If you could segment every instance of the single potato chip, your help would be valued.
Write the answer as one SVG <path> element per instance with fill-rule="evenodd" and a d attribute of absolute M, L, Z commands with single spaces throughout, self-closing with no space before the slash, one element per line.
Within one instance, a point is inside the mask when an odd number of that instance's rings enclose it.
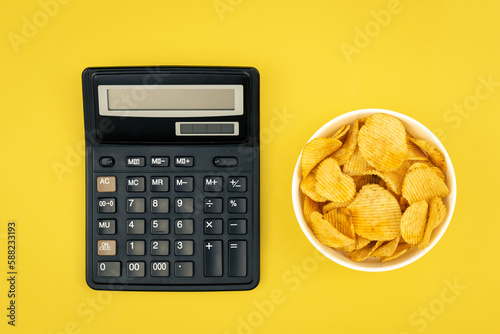
<path fill-rule="evenodd" d="M 376 240 L 385 241 L 394 239 L 399 235 L 400 231 L 401 212 L 398 201 L 391 195 L 389 191 L 375 184 L 370 184 L 364 186 L 357 195 L 354 200 L 347 208 L 351 212 L 352 220 L 356 234 L 370 240 Z"/>
<path fill-rule="evenodd" d="M 426 201 L 422 200 L 424 201 L 417 202 L 409 206 L 403 214 L 401 221 L 401 235 L 404 240 L 409 244 L 414 245 L 418 243 L 422 240 L 426 226 L 428 205 Z"/>
<path fill-rule="evenodd" d="M 392 190 L 396 195 L 401 195 L 403 182 L 409 168 L 413 163 L 413 161 L 405 160 L 395 171 L 385 172 L 379 172 L 377 171 L 376 175 L 377 175 L 383 180 L 384 180 L 390 190 Z"/>
<path fill-rule="evenodd" d="M 302 154 L 301 159 L 302 175 L 304 179 L 314 167 L 326 157 L 330 155 L 338 149 L 342 144 L 342 142 L 338 140 L 333 138 L 329 138 L 319 137 L 320 138 L 315 138 L 308 142 L 304 148 Z"/>
<path fill-rule="evenodd" d="M 357 145 L 358 127 L 358 119 L 353 124 L 349 131 L 347 138 L 343 144 L 332 156 L 338 163 L 340 167 L 345 164 L 353 153 Z"/>
<path fill-rule="evenodd" d="M 352 155 L 343 166 L 343 172 L 351 176 L 359 176 L 369 174 L 374 171 L 377 171 L 371 166 L 370 166 L 362 156 L 360 151 L 358 147 L 356 147 Z"/>
<path fill-rule="evenodd" d="M 403 182 L 402 191 L 403 197 L 411 204 L 424 200 L 428 202 L 431 198 L 436 197 L 444 198 L 449 194 L 449 190 L 445 183 L 435 171 L 426 165 L 422 164 L 418 164 L 422 166 L 412 168 L 406 175 Z"/>
<path fill-rule="evenodd" d="M 353 198 L 352 200 L 345 202 L 338 203 L 336 202 L 329 202 L 324 205 L 322 209 L 323 213 L 324 214 L 329 211 L 334 209 L 341 208 L 345 208 L 355 199 Z"/>
<path fill-rule="evenodd" d="M 309 227 L 310 227 L 310 215 L 315 211 L 321 212 L 322 208 L 322 203 L 316 202 L 307 196 L 304 197 L 303 213 L 305 220 Z"/>
<path fill-rule="evenodd" d="M 408 153 L 408 149 L 406 141 L 406 132 L 402 123 L 396 118 L 387 114 L 379 113 L 368 117 L 363 127 L 359 130 L 358 137 L 358 145 L 362 155 L 370 165 L 380 171 L 385 172 L 396 170 L 404 161 Z"/>
<path fill-rule="evenodd" d="M 383 182 L 379 176 L 371 174 L 366 174 L 368 175 L 357 176 L 353 176 L 356 186 L 356 191 L 359 191 L 364 185 L 369 184 L 377 184 L 381 186 L 381 187 L 385 187 L 380 183 L 384 183 Z"/>
<path fill-rule="evenodd" d="M 409 134 L 407 132 L 406 143 L 407 141 L 408 150 L 408 154 L 406 158 L 406 160 L 415 161 L 424 161 L 428 160 L 428 158 L 424 152 L 415 144 L 414 144 L 412 140 L 414 138 Z"/>
<path fill-rule="evenodd" d="M 358 235 L 356 235 L 356 242 L 354 246 L 355 251 L 356 250 L 360 249 L 364 247 L 370 243 L 370 240 L 367 239 Z"/>
<path fill-rule="evenodd" d="M 301 190 L 306 196 L 310 197 L 313 201 L 320 202 L 325 202 L 328 200 L 319 194 L 318 194 L 315 189 L 316 182 L 316 178 L 314 173 L 311 173 L 301 180 L 300 186 Z"/>
<path fill-rule="evenodd" d="M 406 253 L 412 246 L 413 245 L 407 244 L 399 244 L 396 249 L 394 253 L 392 255 L 384 257 L 383 258 L 382 256 L 380 261 L 384 263 L 397 258 Z"/>
<path fill-rule="evenodd" d="M 339 203 L 349 201 L 354 197 L 356 190 L 354 180 L 349 176 L 343 173 L 342 172 L 336 160 L 332 158 L 326 158 L 318 165 L 316 173 L 316 182 L 315 189 L 318 194 L 331 201 Z"/>
<path fill-rule="evenodd" d="M 328 220 L 324 219 L 320 212 L 313 212 L 311 215 L 311 228 L 317 239 L 323 244 L 333 248 L 340 249 L 347 246 L 354 244 L 355 240 L 348 237 L 338 231 Z"/>
<path fill-rule="evenodd" d="M 392 240 L 387 242 L 376 249 L 370 256 L 373 257 L 384 257 L 391 256 L 396 250 L 399 243 L 400 237 L 399 235 L 398 237 Z"/>
<path fill-rule="evenodd" d="M 333 138 L 342 141 L 348 133 L 348 132 L 350 128 L 350 124 L 345 124 L 330 138 Z"/>
<path fill-rule="evenodd" d="M 347 209 L 343 208 L 335 209 L 329 211 L 324 215 L 324 219 L 328 220 L 332 225 L 334 227 L 340 232 L 346 236 L 354 240 L 356 237 L 354 230 L 354 226 L 353 226 L 350 213 Z"/>
<path fill-rule="evenodd" d="M 446 215 L 446 208 L 441 199 L 442 198 L 433 197 L 429 202 L 429 212 L 428 219 L 423 238 L 417 245 L 419 249 L 425 249 L 429 244 L 431 235 L 434 229 L 440 225 L 444 219 Z"/>
<path fill-rule="evenodd" d="M 444 172 L 446 172 L 447 168 L 446 160 L 444 154 L 437 148 L 423 139 L 419 139 L 411 138 L 410 140 L 416 145 L 422 149 L 428 156 L 432 163 L 438 167 Z"/>
<path fill-rule="evenodd" d="M 357 262 L 363 261 L 369 257 L 370 257 L 373 252 L 384 242 L 382 241 L 373 241 L 370 243 L 362 248 L 346 254 L 347 257 L 351 260 Z"/>

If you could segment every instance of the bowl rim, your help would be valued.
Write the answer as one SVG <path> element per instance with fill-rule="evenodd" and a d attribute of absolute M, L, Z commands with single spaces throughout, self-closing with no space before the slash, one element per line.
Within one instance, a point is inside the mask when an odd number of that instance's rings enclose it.
<path fill-rule="evenodd" d="M 401 257 L 399 261 L 393 261 L 384 263 L 376 262 L 354 262 L 347 258 L 341 251 L 335 250 L 327 246 L 320 243 L 307 224 L 303 216 L 303 200 L 304 196 L 300 190 L 300 182 L 302 178 L 301 166 L 300 162 L 304 146 L 302 148 L 295 165 L 292 181 L 292 202 L 295 214 L 300 227 L 307 238 L 315 247 L 319 251 L 329 259 L 340 265 L 354 270 L 366 272 L 382 272 L 389 271 L 404 267 L 418 260 L 430 251 L 442 237 L 446 231 L 450 223 L 455 208 L 457 189 L 455 172 L 449 155 L 439 139 L 424 125 L 411 117 L 401 113 L 389 110 L 376 108 L 368 108 L 355 110 L 342 114 L 332 119 L 319 128 L 309 139 L 308 142 L 317 137 L 325 136 L 324 132 L 330 132 L 333 134 L 332 128 L 337 124 L 339 129 L 344 124 L 351 123 L 356 119 L 377 113 L 383 113 L 391 115 L 399 119 L 406 127 L 410 125 L 417 128 L 426 134 L 426 140 L 437 146 L 445 156 L 447 167 L 446 175 L 447 181 L 447 185 L 450 190 L 450 194 L 445 198 L 447 211 L 445 219 L 433 232 L 430 243 L 424 250 L 412 250 Z"/>

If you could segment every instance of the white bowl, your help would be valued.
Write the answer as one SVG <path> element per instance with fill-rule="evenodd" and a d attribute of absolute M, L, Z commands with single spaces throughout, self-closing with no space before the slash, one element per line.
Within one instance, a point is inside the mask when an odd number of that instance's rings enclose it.
<path fill-rule="evenodd" d="M 408 132 L 416 138 L 425 140 L 438 147 L 445 156 L 447 165 L 446 177 L 448 186 L 450 193 L 443 201 L 447 209 L 446 217 L 442 223 L 433 231 L 429 246 L 422 250 L 414 247 L 400 257 L 385 263 L 381 263 L 378 258 L 370 258 L 362 262 L 355 262 L 348 259 L 343 251 L 336 250 L 320 243 L 305 221 L 303 214 L 303 210 L 304 196 L 300 189 L 300 182 L 302 178 L 302 173 L 300 161 L 301 155 L 299 157 L 296 164 L 293 176 L 292 185 L 292 197 L 294 210 L 300 226 L 306 236 L 309 240 L 320 252 L 333 261 L 343 266 L 360 271 L 373 272 L 382 272 L 397 269 L 405 266 L 417 260 L 431 250 L 441 238 L 445 232 L 451 220 L 456 201 L 456 182 L 455 175 L 452 163 L 448 154 L 444 147 L 436 136 L 422 124 L 412 118 L 397 112 L 381 109 L 362 109 L 346 113 L 333 119 L 320 128 L 309 140 L 318 137 L 323 137 L 332 136 L 342 125 L 352 123 L 357 119 L 377 113 L 385 113 L 393 116 L 399 119 L 403 124 Z"/>

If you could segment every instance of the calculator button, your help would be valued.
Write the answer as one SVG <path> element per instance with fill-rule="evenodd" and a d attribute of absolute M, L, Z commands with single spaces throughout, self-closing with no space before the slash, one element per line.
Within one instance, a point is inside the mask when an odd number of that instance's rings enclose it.
<path fill-rule="evenodd" d="M 98 264 L 98 268 L 97 275 L 103 277 L 119 277 L 121 274 L 121 263 L 119 262 L 99 262 Z"/>
<path fill-rule="evenodd" d="M 174 188 L 176 192 L 192 192 L 193 190 L 194 177 L 176 177 L 175 180 L 174 184 Z"/>
<path fill-rule="evenodd" d="M 194 263 L 192 262 L 175 262 L 175 273 L 174 273 L 176 277 L 192 277 L 194 273 Z"/>
<path fill-rule="evenodd" d="M 169 255 L 169 240 L 152 240 L 151 243 L 151 255 L 160 255 L 165 256 Z"/>
<path fill-rule="evenodd" d="M 135 240 L 131 241 L 127 241 L 127 255 L 136 255 L 140 256 L 145 255 L 145 241 L 141 240 Z"/>
<path fill-rule="evenodd" d="M 238 165 L 239 164 L 239 160 L 235 157 L 216 157 L 213 159 L 213 163 L 215 167 L 234 167 Z"/>
<path fill-rule="evenodd" d="M 234 276 L 243 277 L 247 275 L 247 241 L 237 241 L 231 240 L 233 241 L 229 241 L 229 276 Z"/>
<path fill-rule="evenodd" d="M 223 181 L 222 177 L 205 177 L 203 182 L 204 186 L 204 191 L 207 192 L 222 192 L 223 186 Z"/>
<path fill-rule="evenodd" d="M 169 165 L 169 157 L 151 157 L 151 166 L 156 167 L 168 167 Z"/>
<path fill-rule="evenodd" d="M 184 255 L 188 256 L 193 255 L 194 251 L 194 241 L 192 240 L 176 240 L 175 243 L 175 255 Z"/>
<path fill-rule="evenodd" d="M 168 234 L 169 232 L 169 219 L 152 219 L 151 222 L 151 234 Z"/>
<path fill-rule="evenodd" d="M 127 167 L 144 167 L 145 165 L 145 157 L 127 157 L 126 163 Z"/>
<path fill-rule="evenodd" d="M 231 213 L 246 213 L 247 211 L 246 202 L 246 198 L 229 198 L 228 201 L 228 212 Z"/>
<path fill-rule="evenodd" d="M 151 212 L 154 213 L 168 213 L 169 211 L 169 198 L 151 198 Z"/>
<path fill-rule="evenodd" d="M 229 219 L 228 224 L 228 232 L 229 234 L 238 235 L 242 235 L 247 233 L 247 220 L 245 219 Z"/>
<path fill-rule="evenodd" d="M 151 265 L 151 276 L 156 277 L 165 277 L 169 276 L 169 262 L 167 261 L 163 261 L 161 262 L 152 262 Z"/>
<path fill-rule="evenodd" d="M 112 256 L 116 255 L 116 240 L 99 240 L 97 243 L 98 251 L 98 255 L 101 256 Z"/>
<path fill-rule="evenodd" d="M 101 177 L 97 177 L 97 191 L 100 192 L 115 192 L 116 190 L 116 177 L 112 176 L 105 176 Z"/>
<path fill-rule="evenodd" d="M 190 156 L 179 156 L 175 157 L 175 166 L 178 167 L 192 167 L 194 164 L 194 157 Z"/>
<path fill-rule="evenodd" d="M 111 235 L 116 233 L 116 220 L 114 219 L 109 219 L 103 220 L 105 219 L 101 219 L 97 221 L 98 225 L 98 234 L 105 235 Z"/>
<path fill-rule="evenodd" d="M 145 275 L 145 262 L 128 262 L 127 265 L 127 276 L 130 277 L 144 277 Z"/>
<path fill-rule="evenodd" d="M 204 198 L 204 212 L 207 213 L 222 213 L 223 207 L 223 199 L 221 198 Z"/>
<path fill-rule="evenodd" d="M 127 234 L 144 234 L 145 232 L 145 220 L 143 219 L 129 219 L 126 221 L 127 227 Z"/>
<path fill-rule="evenodd" d="M 141 213 L 145 212 L 145 199 L 143 198 L 127 198 L 127 213 Z"/>
<path fill-rule="evenodd" d="M 247 178 L 245 177 L 229 177 L 228 180 L 228 191 L 231 192 L 246 192 L 247 188 Z"/>
<path fill-rule="evenodd" d="M 194 199 L 192 198 L 176 198 L 175 201 L 175 212 L 178 213 L 190 213 L 194 212 Z"/>
<path fill-rule="evenodd" d="M 175 221 L 175 234 L 193 234 L 194 232 L 194 220 L 192 219 L 178 219 L 176 220 Z"/>
<path fill-rule="evenodd" d="M 151 191 L 154 192 L 168 192 L 169 190 L 169 177 L 165 176 L 161 177 L 151 177 Z"/>
<path fill-rule="evenodd" d="M 101 157 L 99 161 L 99 164 L 103 167 L 110 167 L 114 166 L 115 162 L 115 161 L 113 157 Z"/>
<path fill-rule="evenodd" d="M 204 242 L 204 276 L 222 276 L 222 241 L 218 240 L 217 241 L 212 240 Z"/>
<path fill-rule="evenodd" d="M 115 213 L 116 211 L 116 199 L 114 198 L 98 198 L 98 208 L 97 206 L 98 213 Z"/>
<path fill-rule="evenodd" d="M 130 192 L 141 192 L 145 191 L 145 177 L 127 177 L 127 191 Z"/>
<path fill-rule="evenodd" d="M 204 233 L 208 235 L 218 235 L 222 234 L 223 226 L 222 228 L 223 223 L 222 219 L 205 219 L 204 222 Z"/>

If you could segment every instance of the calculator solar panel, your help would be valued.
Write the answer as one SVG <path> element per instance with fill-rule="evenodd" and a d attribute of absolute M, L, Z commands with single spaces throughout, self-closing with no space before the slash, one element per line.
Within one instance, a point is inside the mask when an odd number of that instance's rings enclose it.
<path fill-rule="evenodd" d="M 83 89 L 86 147 L 86 281 L 91 288 L 102 290 L 202 291 L 211 290 L 248 290 L 258 285 L 260 273 L 259 199 L 259 74 L 252 68 L 190 67 L 127 67 L 121 68 L 88 68 L 83 73 Z"/>

